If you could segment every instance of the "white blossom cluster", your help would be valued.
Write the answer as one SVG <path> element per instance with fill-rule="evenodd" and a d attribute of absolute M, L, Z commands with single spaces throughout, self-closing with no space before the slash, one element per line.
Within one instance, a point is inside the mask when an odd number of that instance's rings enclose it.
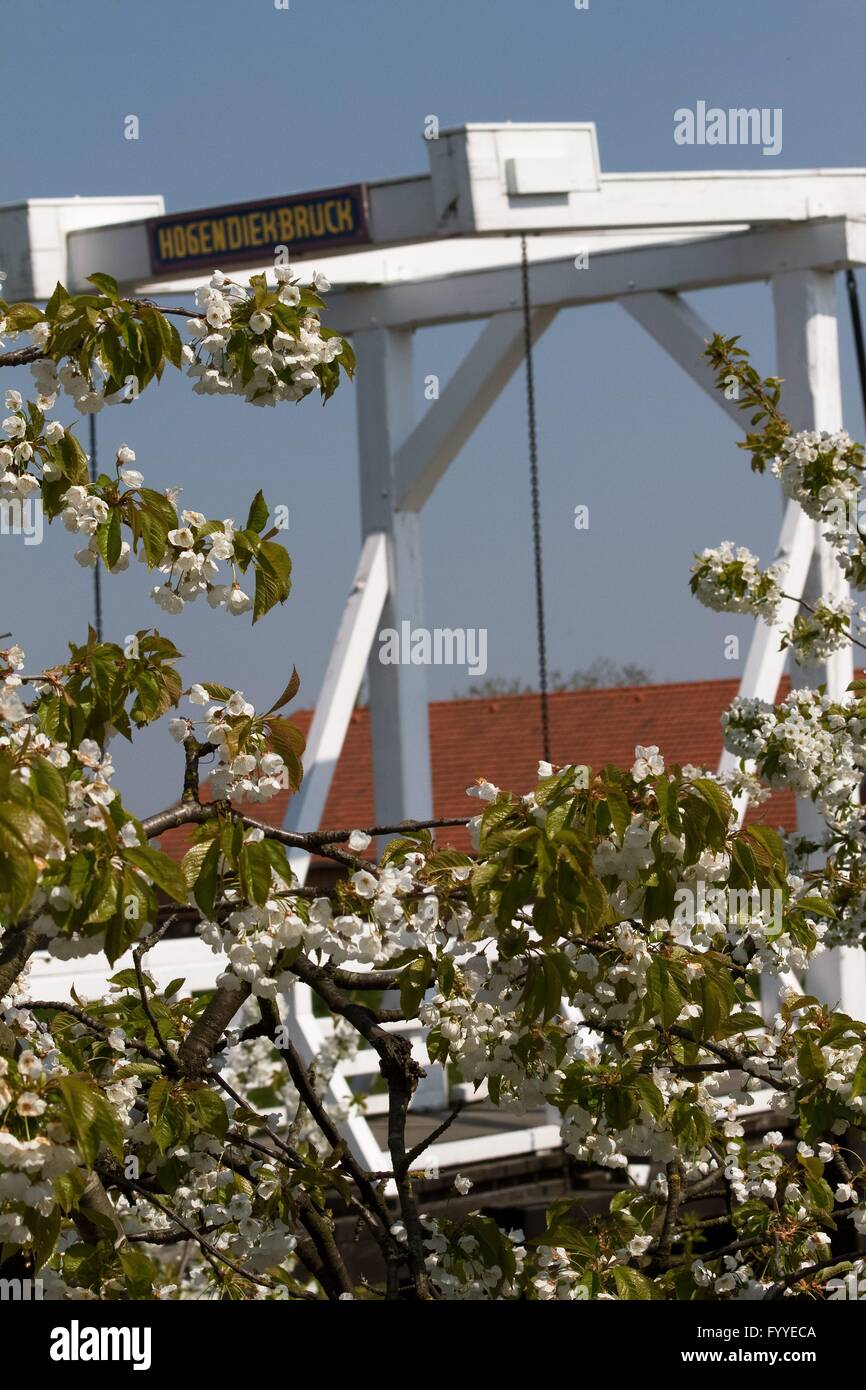
<path fill-rule="evenodd" d="M 483 1254 L 478 1237 L 469 1231 L 448 1236 L 442 1229 L 442 1223 L 434 1218 L 422 1217 L 422 1224 L 428 1233 L 425 1237 L 426 1269 L 438 1297 L 447 1301 L 488 1301 L 518 1297 L 527 1254 L 523 1231 L 514 1229 L 507 1235 L 515 1265 L 514 1275 L 509 1279 L 500 1266 L 488 1263 Z M 539 1263 L 544 1266 L 545 1274 L 539 1281 L 538 1296 L 547 1298 L 566 1297 L 555 1292 L 560 1283 L 555 1255 L 559 1254 L 544 1246 L 538 1253 Z M 569 1270 L 561 1281 L 564 1288 L 570 1282 L 573 1271 Z"/>
<path fill-rule="evenodd" d="M 165 556 L 157 569 L 167 576 L 165 582 L 152 590 L 152 597 L 159 607 L 170 613 L 177 613 L 204 593 L 211 608 L 224 608 L 227 613 L 237 616 L 249 611 L 254 601 L 242 588 L 234 565 L 235 557 L 234 538 L 236 525 L 232 518 L 223 519 L 220 530 L 208 530 L 208 520 L 202 513 L 187 509 L 182 512 L 183 525 L 168 532 Z M 218 582 L 221 562 L 232 567 L 231 583 Z"/>
<path fill-rule="evenodd" d="M 862 482 L 862 466 L 856 447 L 846 431 L 829 432 L 804 430 L 790 435 L 784 439 L 781 454 L 774 459 L 770 469 L 781 483 L 784 494 L 797 502 L 811 518 L 821 520 L 832 514 L 848 510 L 856 501 Z"/>
<path fill-rule="evenodd" d="M 722 717 L 725 747 L 740 758 L 755 761 L 761 773 L 771 787 L 789 786 L 799 797 L 812 798 L 830 820 L 844 818 L 852 811 L 852 799 L 862 776 L 866 723 L 847 705 L 838 703 L 810 688 L 791 691 L 781 704 L 775 707 L 759 699 L 737 697 Z"/>
<path fill-rule="evenodd" d="M 255 708 L 240 691 L 234 691 L 224 703 L 211 705 L 205 717 L 206 739 L 217 749 L 217 762 L 207 775 L 214 798 L 260 803 L 269 800 L 289 785 L 286 765 L 281 755 L 267 750 L 264 733 L 246 730 L 241 749 L 238 745 L 239 733 L 255 715 Z M 179 716 L 169 721 L 169 731 L 177 741 L 182 742 L 193 732 L 194 721 Z M 190 703 L 199 706 L 207 705 L 210 697 L 204 686 L 194 683 L 189 692 Z"/>
<path fill-rule="evenodd" d="M 38 403 L 41 408 L 51 408 L 61 391 L 69 397 L 76 413 L 83 416 L 99 413 L 106 404 L 120 404 L 130 400 L 127 386 L 106 396 L 104 388 L 111 373 L 107 365 L 97 353 L 91 365 L 90 376 L 84 375 L 76 363 L 66 361 L 60 368 L 51 358 L 40 358 L 30 368 L 38 393 Z M 32 346 L 41 350 L 47 347 L 51 330 L 48 322 L 43 320 L 28 330 Z"/>
<path fill-rule="evenodd" d="M 811 611 L 804 611 L 797 614 L 793 623 L 784 636 L 784 645 L 789 646 L 796 662 L 801 665 L 816 665 L 824 661 L 835 652 L 848 646 L 851 639 L 851 617 L 854 603 L 848 598 L 830 595 L 817 601 Z"/>
<path fill-rule="evenodd" d="M 242 588 L 235 560 L 234 534 L 237 528 L 233 519 L 225 518 L 216 529 L 201 512 L 188 509 L 181 513 L 182 524 L 168 532 L 165 554 L 156 569 L 167 578 L 151 590 L 153 600 L 162 610 L 176 615 L 201 595 L 206 595 L 209 605 L 237 616 L 252 610 L 253 600 Z M 12 391 L 6 393 L 6 407 L 15 411 L 0 424 L 8 442 L 0 446 L 0 500 L 22 502 L 41 491 L 41 478 L 27 471 L 34 456 L 34 446 L 23 438 L 27 425 L 20 393 Z M 75 553 L 75 560 L 84 567 L 93 568 L 101 559 L 96 533 L 110 517 L 110 506 L 93 483 L 75 483 L 62 496 L 60 518 L 68 532 L 87 538 L 87 544 Z M 119 499 L 137 491 L 145 481 L 142 473 L 131 466 L 136 458 L 134 451 L 124 444 L 118 451 L 116 461 L 118 482 L 126 485 L 130 493 L 119 493 Z M 110 571 L 113 575 L 128 570 L 131 551 L 130 543 L 124 539 Z M 52 421 L 43 426 L 41 438 L 52 444 L 65 433 L 59 422 Z M 62 475 L 49 458 L 42 463 L 42 480 L 51 481 Z M 167 499 L 174 504 L 180 495 L 180 488 L 166 489 Z M 222 578 L 222 564 L 231 567 L 227 582 Z M 143 549 L 138 554 L 143 564 L 148 562 Z"/>
<path fill-rule="evenodd" d="M 8 390 L 4 398 L 6 409 L 12 412 L 0 425 L 6 440 L 0 445 L 0 498 L 22 502 L 39 490 L 40 484 L 38 479 L 27 471 L 34 456 L 33 444 L 24 438 L 27 428 L 27 418 L 24 411 L 21 394 L 15 390 Z M 56 442 L 63 434 L 63 427 L 57 422 L 50 422 L 42 431 L 48 442 Z"/>
<path fill-rule="evenodd" d="M 315 367 L 332 362 L 342 354 L 344 343 L 339 337 L 323 337 L 318 317 L 312 310 L 302 320 L 298 338 L 280 329 L 266 309 L 254 311 L 248 318 L 249 329 L 258 341 L 250 354 L 255 369 L 245 383 L 240 359 L 231 351 L 230 342 L 239 322 L 237 311 L 253 298 L 253 293 L 217 271 L 207 285 L 196 290 L 196 303 L 201 316 L 190 319 L 187 326 L 195 341 L 183 351 L 188 375 L 195 380 L 194 391 L 199 394 L 238 394 L 257 406 L 274 405 L 282 401 L 298 401 L 319 385 Z M 300 303 L 301 291 L 290 267 L 276 267 L 279 302 L 294 309 Z M 316 273 L 312 288 L 325 292 L 331 287 L 325 276 Z"/>
<path fill-rule="evenodd" d="M 151 596 L 160 608 L 172 614 L 180 612 L 203 593 L 212 608 L 223 607 L 230 614 L 239 615 L 252 609 L 252 598 L 241 589 L 234 564 L 235 552 L 233 541 L 236 525 L 231 518 L 224 519 L 217 530 L 201 512 L 187 509 L 181 513 L 182 525 L 168 531 L 165 554 L 157 568 L 167 579 L 152 589 Z M 98 528 L 109 516 L 108 504 L 91 486 L 73 485 L 63 496 L 64 507 L 60 517 L 69 531 L 90 536 L 89 545 L 75 554 L 76 561 L 90 568 L 97 563 L 100 553 L 95 537 Z M 118 478 L 134 492 L 140 488 L 144 480 L 140 472 L 129 467 L 135 460 L 135 453 L 125 444 L 117 454 Z M 118 561 L 110 568 L 113 574 L 129 567 L 130 544 L 123 540 Z M 219 582 L 221 562 L 232 567 L 231 583 Z M 165 494 L 173 504 L 178 498 L 178 489 L 171 489 Z M 143 550 L 139 557 L 145 564 L 147 558 Z"/>
<path fill-rule="evenodd" d="M 781 584 L 785 571 L 785 564 L 777 563 L 762 571 L 757 557 L 745 547 L 736 547 L 731 541 L 726 541 L 716 548 L 706 548 L 695 559 L 692 569 L 692 587 L 699 601 L 712 610 L 740 613 L 751 613 L 769 623 L 775 619 L 782 596 Z"/>
<path fill-rule="evenodd" d="M 302 943 L 305 951 L 320 952 L 335 964 L 384 965 L 408 949 L 425 945 L 433 952 L 455 952 L 468 919 L 468 910 L 457 904 L 442 923 L 436 894 L 426 893 L 419 898 L 413 872 L 424 863 L 420 854 L 402 866 L 388 865 L 373 872 L 358 869 L 348 881 L 358 904 L 357 911 L 335 911 L 330 898 L 322 896 L 304 904 L 272 873 L 272 895 L 261 908 L 241 902 L 234 890 L 226 890 L 229 903 L 233 896 L 239 903 L 221 923 L 203 923 L 199 934 L 214 950 L 226 953 L 230 967 L 220 979 L 221 988 L 233 988 L 242 979 L 256 996 L 274 998 L 294 983 L 294 975 L 280 968 L 281 953 Z M 246 839 L 251 844 L 263 838 L 263 831 L 253 828 L 247 832 Z"/>
<path fill-rule="evenodd" d="M 312 308 L 301 318 L 298 336 L 280 330 L 267 310 L 246 312 L 255 293 L 216 270 L 207 284 L 197 289 L 195 298 L 199 315 L 190 318 L 187 325 L 194 340 L 182 348 L 182 357 L 197 394 L 238 394 L 255 405 L 276 405 L 280 400 L 298 401 L 319 385 L 316 368 L 340 358 L 345 344 L 339 336 L 324 336 L 317 313 Z M 69 361 L 60 366 L 49 358 L 41 358 L 31 365 L 41 408 L 50 408 L 61 390 L 69 397 L 78 415 L 96 414 L 107 404 L 123 404 L 131 399 L 128 382 L 109 395 L 104 392 L 112 371 L 98 351 L 84 374 L 77 363 Z M 290 266 L 279 266 L 275 271 L 280 303 L 294 309 L 299 305 L 301 296 L 298 280 Z M 245 383 L 240 361 L 228 344 L 240 326 L 257 340 L 250 354 L 255 370 Z M 45 351 L 51 336 L 51 324 L 44 319 L 27 330 L 32 346 Z M 317 292 L 327 292 L 331 285 L 323 274 L 314 274 L 311 287 Z"/>
<path fill-rule="evenodd" d="M 481 951 L 463 966 L 464 992 L 447 996 L 436 990 L 421 1006 L 419 1016 L 424 1025 L 436 1031 L 448 1044 L 450 1055 L 465 1080 L 481 1087 L 495 1076 L 501 1105 L 526 1110 L 544 1104 L 553 1074 L 562 1061 L 553 1032 L 543 1037 L 528 1067 L 520 1046 L 526 1040 L 526 1026 L 522 1021 L 520 1008 L 525 976 L 525 961 L 491 961 L 489 954 Z M 576 1027 L 569 1019 L 557 1019 L 559 1036 L 568 1044 Z"/>
<path fill-rule="evenodd" d="M 63 774 L 66 785 L 66 803 L 63 816 L 70 843 L 65 847 L 47 828 L 41 838 L 33 838 L 32 851 L 38 867 L 36 882 L 27 910 L 52 955 L 65 959 L 92 954 L 102 949 L 103 933 L 75 931 L 61 935 L 54 913 L 62 915 L 72 901 L 71 891 L 64 883 L 51 883 L 52 871 L 73 855 L 79 842 L 91 840 L 93 832 L 105 831 L 109 809 L 118 797 L 112 782 L 115 770 L 111 754 L 101 749 L 96 741 L 86 737 L 74 748 L 47 735 L 20 696 L 24 654 L 17 645 L 4 650 L 5 668 L 0 674 L 0 748 L 16 752 L 23 760 L 16 773 L 26 785 L 32 779 L 25 755 L 42 757 Z M 126 819 L 117 832 L 121 846 L 132 847 L 141 843 L 133 819 Z M 32 685 L 36 696 L 52 692 L 48 681 L 35 680 Z"/>

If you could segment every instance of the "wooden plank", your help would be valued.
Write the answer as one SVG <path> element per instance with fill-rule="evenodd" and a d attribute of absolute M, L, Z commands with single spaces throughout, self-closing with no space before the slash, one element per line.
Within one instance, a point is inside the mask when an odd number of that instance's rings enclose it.
<path fill-rule="evenodd" d="M 386 536 L 381 532 L 371 532 L 366 538 L 329 661 L 309 732 L 304 760 L 305 774 L 301 789 L 288 803 L 286 825 L 295 831 L 319 829 L 329 792 L 386 598 L 388 585 Z M 290 850 L 290 863 L 301 884 L 305 883 L 311 856 L 303 850 Z"/>
<path fill-rule="evenodd" d="M 412 512 L 419 511 L 455 457 L 502 392 L 524 359 L 524 329 L 522 312 L 512 311 L 493 318 L 453 374 L 438 399 L 429 406 L 425 415 L 396 453 L 394 460 L 395 493 L 398 510 Z M 533 342 L 537 341 L 553 321 L 557 310 L 550 307 L 532 312 L 531 333 Z"/>

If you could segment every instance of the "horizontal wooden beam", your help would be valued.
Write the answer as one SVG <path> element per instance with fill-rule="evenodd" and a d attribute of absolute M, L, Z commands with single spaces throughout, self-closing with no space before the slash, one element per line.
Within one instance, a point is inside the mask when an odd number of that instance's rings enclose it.
<path fill-rule="evenodd" d="M 533 308 L 565 307 L 604 302 L 653 291 L 684 292 L 767 279 L 782 271 L 813 268 L 833 271 L 866 263 L 866 223 L 840 218 L 817 223 L 748 231 L 661 246 L 653 245 L 590 256 L 587 267 L 578 269 L 573 258 L 536 263 L 531 274 Z M 385 287 L 339 291 L 329 296 L 328 323 L 347 334 L 371 327 L 421 328 L 485 317 L 514 310 L 520 306 L 520 269 L 517 265 Z"/>

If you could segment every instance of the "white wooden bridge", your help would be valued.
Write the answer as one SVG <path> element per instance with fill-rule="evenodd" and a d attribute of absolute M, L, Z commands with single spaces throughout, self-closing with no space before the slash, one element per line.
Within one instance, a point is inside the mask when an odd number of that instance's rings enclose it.
<path fill-rule="evenodd" d="M 324 271 L 332 282 L 327 321 L 352 338 L 362 366 L 357 382 L 361 507 L 360 558 L 309 733 L 303 789 L 290 805 L 291 828 L 317 829 L 363 675 L 369 671 L 376 814 L 380 824 L 432 816 L 425 668 L 370 661 L 379 627 L 424 624 L 419 515 L 443 474 L 524 360 L 519 238 L 526 235 L 531 266 L 531 341 L 537 340 L 562 310 L 616 300 L 743 431 L 744 418 L 734 403 L 715 390 L 702 351 L 712 333 L 684 296 L 694 290 L 768 281 L 772 284 L 777 346 L 776 373 L 785 379 L 785 410 L 796 428 L 841 428 L 836 276 L 866 263 L 866 169 L 752 170 L 737 172 L 606 174 L 602 170 L 592 123 L 460 126 L 426 142 L 430 168 L 420 174 L 342 191 L 358 211 L 349 243 L 289 246 L 292 261 Z M 48 298 L 58 278 L 75 292 L 95 270 L 111 273 L 129 294 L 178 296 L 200 284 L 223 257 L 170 272 L 153 260 L 154 229 L 176 226 L 214 229 L 234 215 L 250 237 L 268 224 L 273 210 L 210 210 L 166 216 L 161 196 L 116 198 L 39 199 L 0 209 L 0 263 L 8 271 L 7 298 Z M 414 419 L 411 373 L 413 336 L 429 327 L 469 320 L 483 324 L 476 343 L 421 419 Z M 784 516 L 778 548 L 789 564 L 786 589 L 794 601 L 821 588 L 844 594 L 845 584 L 815 524 L 790 502 Z M 421 1162 L 448 1165 L 556 1146 L 557 1127 L 547 1121 L 494 1136 L 436 1144 Z M 866 975 L 862 952 L 846 949 L 822 956 L 807 985 L 856 1016 L 866 1019 Z M 193 989 L 211 987 L 221 962 L 199 942 L 165 940 L 150 954 L 148 967 L 160 983 L 182 974 Z M 745 667 L 740 693 L 774 700 L 784 662 L 777 628 L 758 624 Z M 34 967 L 34 986 L 43 997 L 101 993 L 105 963 L 79 961 L 70 967 L 41 958 Z M 314 1016 L 307 987 L 297 986 L 290 1008 L 296 1043 L 308 1062 L 321 1044 L 327 1025 Z M 390 1163 L 355 1106 L 345 1132 L 358 1157 L 376 1171 Z M 373 1057 L 362 1052 L 331 1078 L 328 1100 L 349 1107 L 352 1078 L 376 1071 Z M 804 677 L 841 696 L 853 674 L 850 651 Z M 439 1111 L 449 1100 L 444 1072 L 433 1066 L 417 1102 Z M 273 266 L 274 243 L 248 253 L 237 279 Z M 335 205 L 333 190 L 304 196 L 310 207 Z M 419 1060 L 427 1060 L 420 1025 L 410 1029 Z M 814 828 L 812 806 L 799 809 L 801 829 Z M 309 857 L 297 853 L 293 865 L 304 880 Z"/>

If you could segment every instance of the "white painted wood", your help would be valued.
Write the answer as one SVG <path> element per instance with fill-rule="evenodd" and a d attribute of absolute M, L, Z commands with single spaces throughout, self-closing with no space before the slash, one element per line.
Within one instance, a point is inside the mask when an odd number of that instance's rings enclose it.
<path fill-rule="evenodd" d="M 842 404 L 839 363 L 836 284 L 833 274 L 813 269 L 781 272 L 772 278 L 777 342 L 777 373 L 784 378 L 783 407 L 794 428 L 836 430 L 842 426 Z M 826 952 L 811 965 L 807 974 L 807 989 L 854 1016 L 866 1019 L 866 957 L 861 949 L 844 948 Z M 821 533 L 820 523 L 812 523 L 813 555 L 803 598 L 810 603 L 823 594 L 847 598 L 849 587 Z M 819 667 L 792 667 L 792 685 L 815 687 L 824 683 L 831 698 L 842 698 L 853 677 L 853 653 L 850 643 Z M 798 831 L 820 841 L 827 830 L 814 804 L 806 799 L 797 804 Z"/>
<path fill-rule="evenodd" d="M 433 401 L 406 441 L 396 451 L 394 462 L 394 487 L 398 510 L 419 512 L 450 464 L 504 389 L 524 359 L 524 329 L 522 312 L 512 311 L 493 318 L 455 371 L 437 400 Z M 532 312 L 531 334 L 534 343 L 546 331 L 557 313 L 553 307 Z"/>
<path fill-rule="evenodd" d="M 477 148 L 455 162 L 453 151 L 465 136 L 451 131 L 452 158 L 448 159 L 446 140 L 429 141 L 426 148 L 436 175 L 423 174 L 367 185 L 372 244 L 381 249 L 449 238 L 522 232 L 591 231 L 796 222 L 839 216 L 866 217 L 866 173 L 863 169 L 702 171 L 603 174 L 585 179 L 586 188 L 555 196 L 513 196 L 508 189 L 506 141 L 528 140 L 536 153 L 513 153 L 527 169 L 523 176 L 535 180 L 547 158 L 562 159 L 561 132 L 591 128 L 574 122 L 568 127 L 547 125 L 486 127 L 489 133 L 472 137 Z M 141 292 L 179 282 L 152 279 L 142 217 L 159 214 L 132 207 L 118 219 L 112 212 L 88 211 L 69 240 L 70 289 L 82 289 L 83 276 L 96 266 Z M 106 231 L 103 224 L 126 220 L 124 231 Z M 479 154 L 481 140 L 495 150 L 491 158 Z M 115 207 L 132 200 L 102 199 Z M 0 251 L 6 250 L 0 232 Z M 345 253 L 355 259 L 352 247 Z"/>
<path fill-rule="evenodd" d="M 9 302 L 19 299 L 45 300 L 51 296 L 58 279 L 68 286 L 70 278 L 69 253 L 73 236 L 79 229 L 104 227 L 98 244 L 113 258 L 121 242 L 128 242 L 127 227 L 139 229 L 131 235 L 136 248 L 128 262 L 130 268 L 139 272 L 148 262 L 143 218 L 161 215 L 165 210 L 162 196 L 103 197 L 39 198 L 0 207 L 0 266 L 8 276 L 2 295 Z M 86 274 L 102 268 L 95 262 L 88 267 Z"/>
<path fill-rule="evenodd" d="M 866 264 L 866 223 L 839 218 L 807 225 L 798 224 L 659 245 L 619 250 L 591 257 L 588 270 L 576 271 L 573 257 L 538 263 L 532 270 L 533 307 L 567 307 L 604 302 L 654 290 L 677 292 L 768 279 L 782 268 L 838 270 L 846 266 Z M 353 289 L 329 294 L 329 322 L 345 334 L 372 328 L 422 327 L 486 317 L 520 307 L 520 280 L 512 267 L 497 268 L 385 287 Z"/>
<path fill-rule="evenodd" d="M 411 333 L 376 329 L 359 336 L 355 349 L 365 364 L 357 384 L 362 529 L 364 535 L 380 530 L 388 535 L 388 595 L 382 613 L 381 628 L 399 631 L 404 620 L 416 628 L 424 623 L 420 521 L 416 513 L 395 513 L 394 453 L 410 431 L 413 413 Z M 368 665 L 376 816 L 379 823 L 393 823 L 407 818 L 430 819 L 432 810 L 426 671 L 421 665 L 384 665 L 379 659 L 381 647 L 376 641 Z"/>
<path fill-rule="evenodd" d="M 369 1125 L 358 1110 L 351 1087 L 342 1068 L 337 1065 L 323 1084 L 319 1081 L 320 1093 L 326 1108 L 332 1116 L 353 1157 L 371 1171 L 386 1171 L 391 1169 L 390 1158 L 383 1153 Z M 310 1013 L 300 1015 L 291 1007 L 286 1014 L 289 1036 L 305 1068 L 309 1069 L 315 1059 L 323 1040 L 318 1020 Z"/>
<path fill-rule="evenodd" d="M 770 703 L 775 701 L 788 654 L 780 649 L 781 632 L 793 619 L 799 607 L 797 600 L 803 593 L 812 558 L 814 539 L 814 525 L 795 501 L 789 501 L 786 506 L 779 542 L 774 560 L 786 564 L 785 592 L 790 596 L 780 604 L 778 622 L 771 626 L 760 620 L 756 623 L 738 693 L 742 697 L 760 699 Z M 730 771 L 738 761 L 732 754 L 724 750 L 719 767 L 720 772 Z"/>
<path fill-rule="evenodd" d="M 828 951 L 811 961 L 807 976 L 807 991 L 826 1001 L 832 1007 L 837 1007 L 850 1016 L 861 1021 L 866 1021 L 866 970 L 863 947 L 843 946 Z"/>
<path fill-rule="evenodd" d="M 73 987 L 80 998 L 92 1001 L 109 993 L 109 979 L 123 970 L 134 968 L 132 954 L 128 951 L 110 966 L 101 951 L 89 956 L 64 961 L 38 951 L 31 961 L 29 982 L 31 996 L 38 999 L 64 1001 L 70 999 Z M 226 968 L 227 958 L 221 953 L 215 953 L 198 937 L 162 940 L 145 957 L 144 966 L 162 990 L 175 978 L 184 977 L 188 990 L 199 991 L 214 988 L 217 976 Z"/>
<path fill-rule="evenodd" d="M 714 376 L 703 353 L 714 332 L 697 313 L 680 295 L 666 291 L 655 291 L 644 294 L 633 294 L 621 299 L 622 308 L 646 330 L 733 421 L 742 433 L 747 419 L 734 400 L 729 399 L 715 387 Z"/>
<path fill-rule="evenodd" d="M 371 532 L 364 542 L 359 563 L 331 654 L 308 737 L 304 761 L 305 776 L 300 791 L 289 801 L 286 824 L 294 831 L 318 829 L 344 742 L 346 733 L 385 603 L 388 581 L 386 536 L 381 532 Z M 290 850 L 290 863 L 301 884 L 305 883 L 311 856 L 303 850 Z"/>
<path fill-rule="evenodd" d="M 550 1151 L 561 1147 L 560 1125 L 540 1124 L 497 1134 L 490 1134 L 468 1139 L 446 1141 L 434 1143 L 423 1151 L 415 1163 L 415 1169 L 445 1169 L 478 1162 L 488 1162 L 496 1159 L 523 1154 Z"/>
<path fill-rule="evenodd" d="M 514 235 L 492 235 L 481 237 L 456 237 L 435 241 L 412 241 L 393 246 L 379 246 L 298 257 L 295 264 L 299 280 L 307 283 L 315 270 L 324 272 L 334 288 L 327 296 L 329 303 L 334 294 L 365 287 L 400 284 L 498 267 L 520 267 L 520 242 Z M 600 254 L 607 251 L 699 240 L 749 229 L 747 223 L 723 223 L 701 226 L 614 230 L 601 229 L 535 233 L 528 238 L 529 262 L 573 258 L 580 252 Z M 88 253 L 76 251 L 76 263 L 89 270 L 105 256 L 124 274 L 124 289 L 143 294 L 169 294 L 175 296 L 193 292 L 206 278 L 204 270 L 154 277 L 140 257 L 136 273 L 127 276 L 123 265 L 131 260 L 125 226 L 116 241 L 81 233 Z M 254 274 L 273 273 L 271 261 L 248 267 L 231 266 L 232 279 L 245 286 Z M 69 238 L 75 244 L 78 233 Z"/>
<path fill-rule="evenodd" d="M 783 409 L 795 429 L 838 430 L 843 424 L 836 308 L 837 296 L 834 274 L 808 269 L 778 273 L 772 280 L 777 344 L 777 374 L 783 378 Z M 822 535 L 820 523 L 813 523 L 813 558 L 803 597 L 809 603 L 822 595 L 844 598 L 849 594 L 848 584 Z M 793 667 L 792 682 L 803 685 L 827 684 L 829 695 L 840 699 L 853 677 L 853 654 L 850 644 L 818 668 Z M 804 803 L 802 809 L 812 831 L 818 828 L 812 803 Z"/>

